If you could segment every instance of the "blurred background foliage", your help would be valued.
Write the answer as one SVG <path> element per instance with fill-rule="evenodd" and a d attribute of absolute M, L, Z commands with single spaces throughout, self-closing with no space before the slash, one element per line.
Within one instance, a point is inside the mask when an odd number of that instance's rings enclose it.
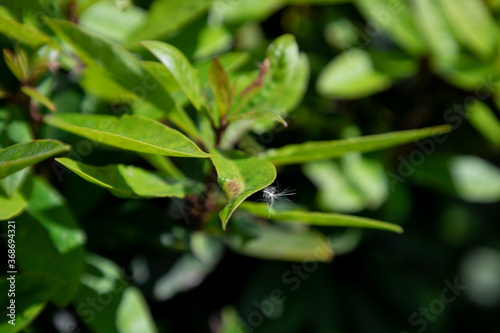
<path fill-rule="evenodd" d="M 38 177 L 33 183 L 34 193 L 53 193 L 40 206 L 53 207 L 66 216 L 69 227 L 78 223 L 87 235 L 86 248 L 85 267 L 70 266 L 80 255 L 85 236 L 77 229 L 69 229 L 70 247 L 81 250 L 68 252 L 66 265 L 52 267 L 61 279 L 77 279 L 84 270 L 76 302 L 64 308 L 64 294 L 54 298 L 25 332 L 239 332 L 243 321 L 250 332 L 446 332 L 499 332 L 500 288 L 500 154 L 500 106 L 499 1 L 493 0 L 336 0 L 185 0 L 181 1 L 9 0 L 0 3 L 0 14 L 33 27 L 49 37 L 52 33 L 42 17 L 72 20 L 88 30 L 117 41 L 144 61 L 155 59 L 138 42 L 153 39 L 166 41 L 180 49 L 201 72 L 208 72 L 208 60 L 218 54 L 230 72 L 247 73 L 251 77 L 271 41 L 285 33 L 293 34 L 310 63 L 310 80 L 304 100 L 287 117 L 288 127 L 254 129 L 239 146 L 242 150 L 411 129 L 449 123 L 456 130 L 439 142 L 433 140 L 369 154 L 352 153 L 338 159 L 279 168 L 279 184 L 285 188 L 300 189 L 292 198 L 293 204 L 323 211 L 352 213 L 403 225 L 404 235 L 369 230 L 320 228 L 336 252 L 334 262 L 303 265 L 288 262 L 259 260 L 224 249 L 197 232 L 189 236 L 190 252 L 186 252 L 186 230 L 171 221 L 181 219 L 174 203 L 166 207 L 164 200 L 122 200 L 68 172 L 59 184 L 49 163 L 42 163 L 36 171 L 54 183 L 67 200 L 67 208 L 50 184 Z M 157 110 L 136 102 L 100 76 L 97 68 L 83 67 L 76 58 L 61 58 L 51 47 L 41 48 L 31 59 L 21 46 L 0 63 L 2 92 L 15 91 L 20 82 L 32 84 L 53 102 L 39 98 L 44 113 L 54 106 L 59 112 L 116 113 L 131 112 L 155 117 Z M 21 111 L 6 103 L 0 111 L 1 146 L 32 139 Z M 89 321 L 88 307 L 77 308 L 93 293 L 110 293 L 118 295 Z M 130 156 L 121 152 L 96 149 L 85 160 L 102 165 L 113 162 L 130 163 Z M 435 301 L 449 282 L 457 281 L 468 288 L 442 310 Z M 45 126 L 39 136 L 56 138 L 77 146 L 79 138 Z M 28 226 L 44 209 L 28 206 L 29 214 L 17 219 Z M 269 317 L 264 306 L 277 289 L 284 303 L 275 302 Z M 39 77 L 37 69 L 42 63 L 56 74 Z M 234 223 L 243 228 L 252 227 L 243 214 Z M 0 36 L 1 48 L 14 48 L 9 38 Z M 285 245 L 287 240 L 271 234 L 268 241 Z M 25 313 L 28 318 L 43 308 L 42 302 Z M 32 275 L 33 284 L 45 285 L 45 279 Z M 195 172 L 179 161 L 181 169 L 188 175 Z M 5 193 L 16 184 L 2 182 Z M 422 315 L 421 309 L 431 307 L 429 316 Z M 415 150 L 425 157 L 417 161 Z"/>

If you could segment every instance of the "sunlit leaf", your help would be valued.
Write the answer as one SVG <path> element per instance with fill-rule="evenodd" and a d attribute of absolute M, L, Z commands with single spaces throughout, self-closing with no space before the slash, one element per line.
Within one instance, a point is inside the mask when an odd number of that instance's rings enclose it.
<path fill-rule="evenodd" d="M 498 33 L 497 24 L 483 1 L 479 0 L 440 0 L 439 2 L 442 6 L 444 15 L 448 20 L 449 24 L 457 39 L 467 48 L 482 58 L 488 58 L 495 52 L 498 41 Z"/>
<path fill-rule="evenodd" d="M 281 148 L 271 149 L 262 154 L 260 157 L 270 161 L 276 165 L 304 163 L 316 160 L 321 160 L 338 157 L 342 156 L 352 151 L 363 152 L 369 152 L 396 146 L 418 140 L 427 137 L 450 132 L 452 128 L 448 125 L 432 127 L 422 129 L 402 131 L 383 134 L 352 138 L 341 140 L 310 142 L 285 146 Z"/>
<path fill-rule="evenodd" d="M 376 24 L 383 29 L 385 33 L 389 36 L 400 46 L 406 50 L 414 54 L 421 54 L 426 48 L 425 42 L 422 37 L 415 23 L 412 15 L 411 8 L 407 1 L 403 0 L 357 0 L 354 1 L 360 10 L 372 25 Z"/>
<path fill-rule="evenodd" d="M 145 41 L 141 43 L 143 45 L 152 53 L 164 64 L 193 104 L 193 106 L 199 111 L 204 103 L 200 83 L 195 69 L 194 69 L 189 61 L 180 50 L 171 45 L 157 41 Z"/>
<path fill-rule="evenodd" d="M 25 94 L 46 107 L 51 111 L 53 112 L 57 111 L 55 106 L 49 98 L 45 96 L 33 87 L 24 86 L 20 88 Z"/>
<path fill-rule="evenodd" d="M 104 144 L 119 148 L 137 152 L 169 156 L 192 157 L 210 157 L 210 155 L 202 151 L 190 140 L 181 133 L 158 122 L 141 116 L 130 115 L 125 115 L 119 118 L 111 116 L 103 115 L 61 114 L 54 114 L 44 118 L 45 122 L 50 125 Z"/>
<path fill-rule="evenodd" d="M 166 113 L 171 121 L 182 130 L 193 138 L 197 138 L 198 134 L 196 127 L 192 120 L 188 117 L 186 113 L 176 107 L 174 102 L 167 91 L 148 73 L 142 67 L 140 61 L 120 45 L 94 33 L 85 30 L 70 22 L 54 20 L 50 19 L 49 25 L 63 41 L 71 45 L 78 56 L 88 65 L 98 66 L 110 79 L 130 92 L 147 101 Z"/>
<path fill-rule="evenodd" d="M 377 229 L 402 233 L 403 229 L 397 225 L 361 217 L 331 213 L 315 212 L 293 209 L 295 210 L 283 210 L 271 209 L 264 203 L 257 203 L 245 202 L 240 205 L 240 208 L 253 214 L 263 218 L 269 218 L 272 220 L 320 226 L 330 226 L 351 227 Z"/>
<path fill-rule="evenodd" d="M 459 46 L 446 20 L 442 9 L 438 1 L 432 0 L 421 0 L 412 2 L 412 6 L 414 7 L 414 14 L 422 33 L 430 48 L 435 59 L 441 66 L 452 67 L 451 65 L 458 59 L 459 51 Z"/>
<path fill-rule="evenodd" d="M 469 116 L 468 118 L 472 125 L 485 137 L 494 144 L 500 148 L 500 121 L 490 108 L 485 104 L 476 100 L 473 104 L 471 104 L 467 110 Z"/>
<path fill-rule="evenodd" d="M 31 26 L 25 25 L 15 21 L 3 15 L 0 15 L 0 33 L 25 45 L 35 48 L 40 46 L 52 42 L 50 37 Z"/>
<path fill-rule="evenodd" d="M 147 303 L 143 295 L 137 287 L 130 286 L 124 290 L 119 307 L 117 309 L 117 328 L 120 333 L 137 333 L 135 332 L 153 333 L 158 332 L 155 325 Z"/>
<path fill-rule="evenodd" d="M 152 4 L 148 11 L 148 15 L 143 25 L 139 26 L 129 37 L 125 44 L 127 47 L 136 48 L 141 40 L 160 39 L 176 32 L 188 23 L 201 15 L 206 11 L 212 0 L 186 0 L 182 1 L 160 0 L 156 0 Z"/>
<path fill-rule="evenodd" d="M 222 221 L 223 230 L 225 229 L 228 222 L 235 209 L 247 198 L 252 194 L 270 185 L 276 177 L 276 171 L 273 165 L 266 161 L 246 156 L 241 153 L 236 151 L 224 153 L 217 152 L 220 156 L 211 158 L 218 174 L 218 180 L 219 184 L 228 197 L 229 201 L 219 215 Z"/>
<path fill-rule="evenodd" d="M 233 24 L 251 21 L 260 21 L 265 19 L 283 6 L 283 1 L 277 0 L 215 0 L 212 6 L 211 13 L 215 19 L 221 22 L 229 23 Z"/>
<path fill-rule="evenodd" d="M 98 1 L 81 13 L 78 18 L 78 23 L 83 27 L 119 42 L 123 42 L 130 36 L 133 31 L 137 30 L 140 26 L 144 24 L 147 15 L 145 10 L 137 6 L 131 5 L 125 10 L 118 8 L 117 5 L 110 1 Z"/>
<path fill-rule="evenodd" d="M 19 192 L 15 192 L 10 196 L 8 196 L 1 191 L 0 192 L 0 221 L 7 220 L 11 219 L 19 215 L 23 212 L 27 205 L 27 201 Z"/>
<path fill-rule="evenodd" d="M 374 69 L 372 61 L 369 55 L 366 51 L 359 49 L 352 49 L 341 54 L 331 61 L 321 72 L 318 78 L 316 85 L 317 90 L 322 96 L 330 98 L 337 98 L 354 99 L 368 96 L 386 89 L 391 85 L 391 80 L 386 76 L 378 72 Z"/>

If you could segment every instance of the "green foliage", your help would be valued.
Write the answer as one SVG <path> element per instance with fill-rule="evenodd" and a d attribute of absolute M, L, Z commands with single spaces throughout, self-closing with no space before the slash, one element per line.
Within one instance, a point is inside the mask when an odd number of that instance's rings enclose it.
<path fill-rule="evenodd" d="M 52 156 L 57 155 L 70 150 L 70 146 L 66 145 L 59 141 L 55 140 L 38 140 L 40 141 L 24 142 L 10 146 L 4 149 L 0 150 L 0 179 L 4 178 L 15 173 L 20 170 L 40 162 Z"/>
<path fill-rule="evenodd" d="M 438 228 L 444 243 L 473 244 L 474 219 L 486 218 L 467 205 L 500 203 L 500 172 L 497 161 L 500 144 L 498 2 L 474 0 L 271 0 L 250 0 L 40 1 L 0 3 L 0 41 L 3 49 L 0 82 L 0 223 L 2 234 L 8 234 L 8 220 L 16 220 L 17 319 L 15 328 L 1 319 L 0 332 L 44 332 L 49 317 L 64 308 L 77 317 L 85 332 L 117 333 L 178 331 L 163 320 L 164 312 L 181 312 L 169 302 L 184 300 L 181 292 L 191 292 L 212 273 L 219 284 L 207 297 L 235 302 L 235 296 L 224 297 L 227 288 L 219 273 L 224 265 L 224 277 L 250 284 L 266 279 L 274 268 L 269 265 L 257 279 L 239 269 L 263 264 L 243 257 L 317 265 L 361 247 L 377 263 L 391 251 L 393 261 L 401 262 L 401 256 L 427 256 L 420 249 L 429 248 L 431 267 L 445 266 L 435 258 L 447 257 L 422 240 Z M 319 304 L 324 308 L 343 308 L 345 304 L 325 298 L 312 301 L 306 296 L 332 292 L 333 284 L 324 274 L 324 281 L 286 298 L 290 303 L 268 317 L 279 318 L 279 311 L 287 312 L 288 326 L 263 325 L 262 332 L 313 330 L 317 332 L 340 332 L 336 314 L 311 323 L 303 304 Z M 235 332 L 250 324 L 238 316 L 246 307 L 234 304 L 222 309 L 192 307 L 179 317 L 190 319 L 181 331 L 209 331 L 195 316 L 202 312 L 221 313 L 211 321 L 211 332 Z M 370 280 L 370 285 L 406 284 L 378 267 L 367 275 L 361 266 L 354 273 Z M 427 209 L 444 220 L 429 232 Z M 253 304 L 262 301 L 256 287 L 248 291 Z M 377 316 L 368 301 L 364 309 L 352 313 Z M 402 302 L 392 288 L 387 306 Z M 386 326 L 371 331 L 395 331 L 400 327 Z M 284 281 L 292 268 L 276 274 Z M 431 195 L 438 203 L 428 209 Z M 403 234 L 402 224 L 407 222 L 409 233 Z M 322 272 L 308 281 L 321 281 Z M 429 192 L 415 194 L 414 186 Z M 463 131 L 461 136 L 451 134 L 452 129 Z"/>

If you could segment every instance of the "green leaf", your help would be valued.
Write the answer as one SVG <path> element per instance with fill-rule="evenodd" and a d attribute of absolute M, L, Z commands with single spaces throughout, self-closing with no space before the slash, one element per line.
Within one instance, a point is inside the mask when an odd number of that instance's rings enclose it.
<path fill-rule="evenodd" d="M 475 128 L 486 138 L 491 142 L 498 147 L 500 147 L 500 121 L 490 108 L 485 104 L 477 100 L 473 103 L 468 105 L 467 111 L 468 113 L 468 119 Z"/>
<path fill-rule="evenodd" d="M 344 155 L 352 151 L 365 152 L 369 152 L 400 145 L 421 139 L 427 137 L 450 132 L 452 127 L 448 125 L 432 127 L 422 129 L 402 131 L 383 134 L 352 138 L 341 140 L 324 141 L 314 142 L 308 142 L 301 144 L 288 145 L 277 149 L 270 149 L 260 156 L 260 157 L 268 160 L 276 165 L 294 164 L 339 157 Z"/>
<path fill-rule="evenodd" d="M 21 214 L 25 209 L 27 205 L 27 201 L 19 192 L 15 192 L 10 196 L 8 196 L 1 191 L 0 192 L 0 221 L 7 220 L 11 219 Z"/>
<path fill-rule="evenodd" d="M 34 100 L 40 103 L 46 107 L 52 112 L 56 112 L 56 108 L 55 106 L 50 99 L 45 96 L 35 89 L 35 88 L 27 86 L 22 86 L 21 89 L 23 93 L 30 97 Z"/>
<path fill-rule="evenodd" d="M 223 253 L 223 243 L 218 239 L 201 232 L 195 232 L 191 235 L 190 246 L 192 253 L 187 253 L 181 256 L 166 273 L 157 280 L 154 286 L 154 294 L 156 299 L 164 301 L 170 299 L 178 293 L 187 291 L 199 285 L 205 278 L 209 274 L 216 268 L 217 263 L 221 260 Z M 186 279 L 186 275 L 191 278 Z"/>
<path fill-rule="evenodd" d="M 147 16 L 145 10 L 137 6 L 131 5 L 125 10 L 118 8 L 118 6 L 110 1 L 99 1 L 89 7 L 78 16 L 78 24 L 85 28 L 122 43 L 130 36 L 132 32 L 136 30 L 142 25 L 143 25 Z"/>
<path fill-rule="evenodd" d="M 15 283 L 15 296 L 11 298 L 5 296 L 0 299 L 0 305 L 4 312 L 0 324 L 0 332 L 5 333 L 12 333 L 19 332 L 28 326 L 42 311 L 45 307 L 47 301 L 55 291 L 58 281 L 46 276 L 35 274 L 22 274 L 16 276 Z M 11 299 L 15 300 L 15 326 L 7 322 L 12 319 L 8 315 L 9 311 L 7 307 L 11 306 L 10 301 Z M 0 282 L 0 287 L 6 294 L 9 289 L 11 281 L 3 278 Z"/>
<path fill-rule="evenodd" d="M 280 9 L 284 4 L 284 2 L 280 0 L 240 0 L 236 2 L 233 0 L 215 0 L 212 6 L 211 15 L 215 20 L 229 24 L 238 24 L 250 21 L 261 21 L 269 17 L 273 13 Z"/>
<path fill-rule="evenodd" d="M 458 195 L 465 200 L 472 202 L 488 203 L 500 201 L 500 169 L 493 164 L 485 160 L 475 156 L 466 156 L 461 156 L 455 157 L 449 161 L 449 172 L 455 188 Z"/>
<path fill-rule="evenodd" d="M 7 197 L 11 197 L 13 194 L 15 192 L 20 188 L 28 175 L 30 171 L 30 168 L 25 168 L 7 177 L 0 180 L 0 188 L 4 191 L 7 196 Z"/>
<path fill-rule="evenodd" d="M 159 41 L 144 41 L 140 43 L 147 48 L 152 53 L 164 64 L 193 104 L 196 109 L 200 110 L 204 103 L 200 82 L 199 82 L 196 71 L 183 53 L 173 46 Z"/>
<path fill-rule="evenodd" d="M 218 152 L 221 157 L 212 157 L 211 159 L 217 171 L 219 184 L 228 197 L 229 201 L 219 215 L 221 219 L 223 228 L 225 230 L 228 222 L 235 209 L 248 197 L 252 194 L 270 185 L 276 177 L 276 171 L 274 166 L 269 162 L 255 158 L 248 157 L 236 151 L 224 153 Z"/>
<path fill-rule="evenodd" d="M 405 78 L 416 75 L 420 67 L 413 57 L 412 58 L 404 53 L 400 51 L 394 50 L 390 51 L 386 51 L 370 50 L 370 56 L 373 62 L 374 68 L 379 72 L 387 76 L 392 79 L 393 78 L 399 79 L 400 78 Z"/>
<path fill-rule="evenodd" d="M 92 183 L 110 190 L 114 195 L 124 198 L 135 198 L 176 197 L 181 198 L 193 192 L 193 186 L 190 186 L 188 182 L 168 182 L 157 175 L 153 173 L 137 167 L 122 165 L 110 165 L 103 167 L 97 167 L 78 162 L 67 158 L 58 158 L 57 161 L 77 174 L 84 179 Z"/>
<path fill-rule="evenodd" d="M 99 67 L 110 79 L 130 92 L 147 101 L 166 113 L 171 121 L 179 128 L 197 140 L 198 133 L 195 125 L 185 112 L 177 108 L 174 102 L 167 91 L 157 82 L 155 78 L 145 71 L 141 65 L 140 61 L 120 45 L 93 33 L 87 31 L 69 22 L 49 19 L 49 25 L 61 39 L 71 45 L 76 53 L 86 64 Z"/>
<path fill-rule="evenodd" d="M 164 89 L 169 92 L 176 103 L 182 105 L 186 104 L 189 100 L 185 94 L 182 90 L 177 81 L 172 75 L 166 66 L 161 63 L 154 61 L 142 61 L 141 63 L 144 69 L 153 76 L 154 76 L 159 83 L 163 85 Z"/>
<path fill-rule="evenodd" d="M 231 87 L 230 81 L 226 71 L 216 56 L 212 62 L 210 67 L 209 76 L 209 83 L 214 95 L 217 108 L 217 119 L 220 119 L 228 114 L 228 110 L 232 103 L 233 95 L 233 91 Z"/>
<path fill-rule="evenodd" d="M 302 100 L 307 90 L 310 73 L 310 67 L 308 58 L 306 54 L 302 53 L 299 56 L 299 61 L 295 64 L 295 68 L 291 77 L 287 81 L 283 82 L 283 89 L 276 94 L 272 100 L 266 102 L 263 107 L 276 110 L 280 116 L 284 116 L 295 108 Z"/>
<path fill-rule="evenodd" d="M 210 157 L 210 155 L 202 151 L 190 140 L 179 132 L 166 126 L 159 122 L 145 117 L 132 115 L 125 115 L 119 118 L 111 116 L 103 115 L 63 114 L 55 114 L 44 117 L 44 121 L 50 125 L 89 139 L 115 147 L 131 151 L 168 156 L 191 157 L 197 157 L 199 158 Z"/>
<path fill-rule="evenodd" d="M 327 66 L 323 68 L 317 80 L 316 87 L 319 94 L 328 98 L 336 98 L 355 99 L 369 96 L 384 90 L 388 88 L 391 84 L 391 80 L 386 76 L 376 71 L 373 66 L 370 56 L 366 51 L 359 49 L 353 49 L 344 52 L 331 61 Z"/>
<path fill-rule="evenodd" d="M 356 0 L 355 3 L 370 24 L 376 24 L 383 29 L 386 34 L 396 42 L 399 46 L 413 54 L 421 54 L 426 48 L 425 42 L 422 37 L 416 25 L 413 17 L 411 8 L 407 1 L 403 0 Z"/>
<path fill-rule="evenodd" d="M 137 333 L 135 332 L 153 333 L 157 332 L 154 322 L 147 303 L 144 297 L 138 288 L 130 286 L 123 292 L 122 298 L 119 306 L 117 310 L 117 328 L 120 333 Z"/>
<path fill-rule="evenodd" d="M 230 30 L 222 25 L 215 25 L 209 24 L 201 29 L 201 30 L 198 34 L 198 38 L 195 50 L 193 54 L 193 59 L 203 59 L 210 58 L 215 55 L 223 53 L 229 50 L 234 44 L 234 39 L 232 34 Z"/>
<path fill-rule="evenodd" d="M 152 39 L 162 39 L 178 31 L 189 22 L 200 16 L 206 11 L 212 0 L 185 0 L 181 2 L 168 0 L 155 0 L 149 9 L 147 17 L 143 25 L 137 28 L 129 37 L 125 44 L 128 48 L 136 48 L 140 41 Z"/>
<path fill-rule="evenodd" d="M 47 44 L 51 42 L 51 38 L 38 30 L 31 26 L 25 25 L 15 21 L 3 15 L 0 15 L 0 33 L 25 45 L 34 48 L 36 48 L 44 44 Z"/>
<path fill-rule="evenodd" d="M 71 213 L 66 207 L 63 199 L 57 191 L 44 180 L 35 178 L 33 182 L 32 191 L 27 209 L 28 213 L 16 218 L 16 244 L 18 263 L 24 273 L 42 274 L 53 278 L 59 281 L 58 288 L 51 299 L 57 306 L 65 306 L 73 297 L 77 289 L 83 266 L 83 248 L 86 238 L 85 234 L 77 225 Z"/>
<path fill-rule="evenodd" d="M 423 0 L 413 2 L 412 5 L 414 8 L 414 14 L 421 30 L 433 54 L 438 65 L 445 67 L 454 67 L 450 65 L 455 63 L 458 58 L 460 52 L 458 43 L 454 37 L 446 20 L 441 7 L 437 1 L 433 0 Z"/>
<path fill-rule="evenodd" d="M 320 232 L 306 228 L 299 229 L 295 231 L 282 228 L 269 224 L 259 224 L 251 220 L 245 219 L 245 216 L 238 215 L 232 226 L 240 233 L 236 235 L 228 235 L 226 240 L 231 249 L 245 255 L 264 259 L 294 261 L 300 262 L 307 261 L 330 262 L 333 257 L 333 251 L 331 246 L 325 236 Z"/>
<path fill-rule="evenodd" d="M 221 314 L 221 326 L 217 333 L 237 333 L 241 332 L 245 324 L 240 318 L 237 312 L 232 306 L 227 306 L 222 309 Z"/>
<path fill-rule="evenodd" d="M 17 50 L 15 54 L 11 50 L 4 48 L 3 53 L 5 62 L 8 67 L 14 75 L 19 81 L 23 82 L 27 80 L 29 76 L 29 61 L 26 52 L 22 49 Z"/>
<path fill-rule="evenodd" d="M 298 78 L 297 74 L 303 73 L 304 69 L 304 59 L 301 60 L 297 43 L 293 35 L 287 34 L 281 36 L 274 40 L 267 50 L 266 59 L 262 64 L 260 72 L 255 80 L 246 88 L 240 93 L 239 100 L 234 107 L 229 111 L 231 115 L 244 113 L 256 108 L 260 110 L 272 109 L 278 106 L 287 111 L 286 106 L 274 101 L 277 100 L 282 101 L 284 94 L 288 93 L 291 85 L 303 85 L 303 82 L 293 82 L 293 80 Z M 292 100 L 296 97 L 291 96 Z"/>
<path fill-rule="evenodd" d="M 87 254 L 85 258 L 86 266 L 85 272 L 81 278 L 81 285 L 75 303 L 76 309 L 82 320 L 94 333 L 124 333 L 135 332 L 156 333 L 157 331 L 148 306 L 141 292 L 135 286 L 130 286 L 128 281 L 124 280 L 122 269 L 112 261 L 94 254 Z M 89 304 L 88 299 L 96 299 L 96 304 Z"/>
<path fill-rule="evenodd" d="M 375 160 L 370 160 L 362 156 L 358 153 L 349 153 L 342 158 L 341 168 L 340 169 L 334 161 L 321 161 L 305 164 L 303 170 L 306 176 L 315 184 L 318 189 L 317 200 L 319 207 L 323 210 L 345 213 L 357 212 L 367 208 L 375 209 L 385 202 L 388 196 L 388 188 L 383 167 Z"/>
<path fill-rule="evenodd" d="M 240 205 L 240 208 L 262 218 L 269 218 L 272 220 L 320 226 L 328 226 L 351 227 L 377 229 L 402 233 L 403 229 L 398 225 L 366 218 L 340 214 L 318 212 L 314 212 L 298 210 L 281 210 L 269 209 L 266 203 L 255 203 L 245 202 Z"/>
<path fill-rule="evenodd" d="M 486 4 L 480 0 L 439 0 L 443 10 L 444 14 L 447 18 L 450 26 L 456 37 L 462 44 L 481 58 L 489 58 L 496 50 L 498 39 L 498 34 L 497 25 Z"/>
<path fill-rule="evenodd" d="M 168 157 L 163 156 L 159 155 L 145 154 L 140 155 L 161 173 L 165 176 L 176 179 L 186 179 L 186 176 L 182 172 Z"/>
<path fill-rule="evenodd" d="M 449 194 L 453 194 L 462 199 L 469 202 L 482 203 L 492 203 L 500 201 L 500 169 L 495 165 L 488 161 L 476 156 L 468 155 L 461 155 L 459 156 L 449 157 L 433 156 L 427 159 L 417 168 L 415 168 L 411 178 L 417 183 L 438 189 Z"/>
<path fill-rule="evenodd" d="M 0 150 L 0 179 L 4 178 L 15 173 L 20 170 L 40 162 L 55 155 L 69 151 L 71 147 L 62 143 L 62 142 L 55 140 L 36 140 L 38 141 L 24 142 L 10 146 L 4 149 Z"/>
<path fill-rule="evenodd" d="M 214 268 L 214 267 L 199 260 L 191 254 L 187 253 L 180 257 L 169 270 L 166 274 L 162 275 L 155 283 L 153 291 L 156 299 L 163 301 L 170 299 L 178 293 L 187 291 L 199 285 Z M 186 279 L 186 275 L 190 277 L 190 279 Z M 216 258 L 217 262 L 220 258 Z"/>

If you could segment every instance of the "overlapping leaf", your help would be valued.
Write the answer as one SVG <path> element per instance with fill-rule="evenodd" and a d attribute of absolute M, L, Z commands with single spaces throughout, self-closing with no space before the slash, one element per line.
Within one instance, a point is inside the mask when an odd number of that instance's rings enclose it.
<path fill-rule="evenodd" d="M 186 133 L 196 139 L 198 135 L 197 130 L 195 125 L 185 112 L 175 107 L 175 104 L 167 91 L 157 82 L 155 78 L 147 73 L 142 67 L 139 60 L 121 46 L 96 34 L 85 30 L 69 22 L 54 20 L 49 20 L 49 24 L 59 37 L 72 46 L 75 51 L 87 65 L 92 65 L 100 67 L 107 76 L 117 84 L 128 90 L 130 92 L 137 95 L 167 113 L 171 121 Z"/>
<path fill-rule="evenodd" d="M 211 156 L 202 151 L 190 140 L 181 133 L 162 124 L 154 120 L 140 116 L 134 116 L 125 115 L 119 118 L 111 116 L 101 115 L 61 114 L 56 114 L 45 117 L 44 121 L 48 124 L 64 130 L 111 146 L 142 153 L 156 154 L 166 156 L 195 157 L 202 158 Z"/>
<path fill-rule="evenodd" d="M 40 162 L 50 157 L 70 150 L 70 146 L 66 145 L 59 141 L 50 139 L 46 140 L 40 140 L 20 143 L 0 150 L 0 179 L 4 178 L 15 173 L 20 170 Z"/>
<path fill-rule="evenodd" d="M 217 152 L 220 156 L 211 158 L 218 174 L 218 180 L 219 184 L 228 197 L 229 201 L 219 215 L 222 221 L 223 229 L 225 229 L 228 222 L 235 209 L 248 197 L 252 194 L 263 189 L 272 183 L 276 177 L 276 171 L 274 166 L 267 161 L 248 157 L 236 151 L 224 153 Z"/>
<path fill-rule="evenodd" d="M 161 197 L 177 197 L 181 198 L 188 194 L 193 192 L 193 185 L 184 181 L 168 182 L 155 174 L 141 168 L 123 165 L 110 165 L 103 167 L 97 167 L 78 162 L 67 158 L 55 159 L 60 163 L 74 172 L 84 179 L 99 186 L 109 189 L 115 195 L 121 197 L 129 197 L 133 198 L 142 197 L 148 198 Z"/>

